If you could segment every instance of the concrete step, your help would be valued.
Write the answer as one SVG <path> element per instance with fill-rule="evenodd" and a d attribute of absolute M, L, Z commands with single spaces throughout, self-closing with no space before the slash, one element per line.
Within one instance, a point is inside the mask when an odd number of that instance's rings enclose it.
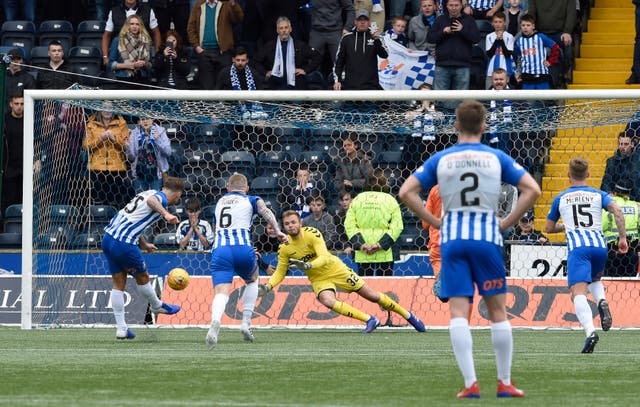
<path fill-rule="evenodd" d="M 576 58 L 575 63 L 575 71 L 618 71 L 629 70 L 633 62 L 631 57 L 627 58 Z"/>
<path fill-rule="evenodd" d="M 542 190 L 548 190 L 561 191 L 569 187 L 569 180 L 567 176 L 561 177 L 549 177 L 545 176 L 542 180 Z M 601 183 L 601 179 L 594 177 L 588 177 L 587 180 L 587 185 L 595 188 L 599 188 Z M 539 203 L 535 205 L 538 207 L 541 204 Z"/>
<path fill-rule="evenodd" d="M 595 7 L 591 9 L 589 17 L 590 20 L 614 20 L 631 16 L 630 20 L 633 19 L 634 13 L 634 8 L 630 0 L 625 6 L 621 7 Z M 601 3 L 598 1 L 598 5 Z"/>
<path fill-rule="evenodd" d="M 568 165 L 569 161 L 577 155 L 576 152 L 570 149 L 563 150 L 557 149 L 551 149 L 549 153 L 548 164 L 561 164 Z M 612 151 L 582 151 L 579 155 L 590 162 L 588 163 L 599 164 L 605 163 L 607 158 L 614 152 Z"/>
<path fill-rule="evenodd" d="M 627 70 L 593 71 L 574 70 L 573 75 L 573 83 L 580 84 L 578 83 L 597 84 L 615 84 L 624 83 L 630 74 Z"/>
<path fill-rule="evenodd" d="M 593 45 L 634 45 L 634 36 L 625 34 L 615 35 L 609 35 L 599 32 L 584 32 L 582 35 L 582 45 L 586 44 Z"/>
<path fill-rule="evenodd" d="M 545 176 L 554 177 L 560 177 L 567 176 L 568 170 L 568 164 L 546 164 L 544 169 L 545 173 Z M 592 177 L 596 177 L 601 178 L 604 173 L 606 163 L 599 163 L 597 164 L 590 164 L 589 168 Z"/>
<path fill-rule="evenodd" d="M 587 137 L 583 138 L 575 137 L 555 137 L 552 142 L 552 147 L 555 149 L 564 149 L 576 151 L 614 151 L 617 147 L 617 140 L 614 138 L 609 138 Z"/>
<path fill-rule="evenodd" d="M 571 84 L 567 85 L 567 89 L 640 89 L 640 84 L 626 85 L 624 81 L 618 84 L 587 84 L 583 83 L 579 84 Z"/>
<path fill-rule="evenodd" d="M 633 22 L 633 13 L 631 16 L 617 19 L 595 20 L 589 20 L 588 25 L 588 32 L 595 33 L 601 33 L 604 35 L 611 35 L 614 33 L 621 33 L 635 35 L 635 28 Z"/>
<path fill-rule="evenodd" d="M 601 57 L 612 58 L 628 58 L 633 55 L 633 44 L 623 45 L 594 45 L 584 44 L 581 46 L 580 55 L 583 58 L 597 58 Z"/>
<path fill-rule="evenodd" d="M 596 7 L 593 7 L 591 11 L 593 11 L 598 8 L 624 8 L 633 7 L 631 0 L 596 0 Z M 633 18 L 633 13 L 629 15 Z"/>

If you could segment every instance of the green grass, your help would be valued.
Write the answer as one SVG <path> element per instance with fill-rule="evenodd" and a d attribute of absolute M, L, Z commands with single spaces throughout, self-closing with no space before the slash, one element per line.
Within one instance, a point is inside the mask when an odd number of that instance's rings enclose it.
<path fill-rule="evenodd" d="M 204 345 L 205 329 L 135 329 L 138 337 L 131 341 L 115 341 L 115 329 L 59 329 L 23 331 L 17 328 L 0 327 L 0 405 L 15 406 L 385 406 L 503 405 L 507 403 L 520 406 L 628 406 L 637 404 L 637 386 L 640 361 L 640 331 L 613 331 L 602 333 L 595 354 L 579 354 L 585 337 L 581 331 L 545 331 L 515 330 L 514 381 L 528 394 L 524 399 L 500 400 L 495 398 L 495 366 L 489 330 L 473 331 L 475 361 L 482 394 L 481 400 L 455 400 L 455 394 L 463 383 L 455 362 L 447 330 L 429 331 L 423 334 L 401 329 L 381 329 L 367 336 L 355 331 L 319 330 L 255 330 L 256 343 L 243 343 L 238 330 L 222 329 L 218 346 L 212 353 Z"/>

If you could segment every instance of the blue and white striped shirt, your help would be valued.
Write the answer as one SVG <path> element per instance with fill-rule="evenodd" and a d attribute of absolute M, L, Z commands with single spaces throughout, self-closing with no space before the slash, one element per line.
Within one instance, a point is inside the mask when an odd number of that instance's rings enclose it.
<path fill-rule="evenodd" d="M 537 75 L 545 75 L 549 73 L 548 68 L 544 65 L 544 61 L 548 58 L 548 54 L 546 48 L 551 48 L 556 44 L 553 40 L 541 33 L 536 33 L 529 37 L 523 36 L 517 37 L 514 49 L 514 55 L 521 60 L 521 72 L 526 74 Z"/>
<path fill-rule="evenodd" d="M 435 184 L 439 185 L 443 211 L 441 231 L 441 244 L 456 240 L 484 241 L 502 245 L 503 240 L 496 214 L 503 181 L 516 186 L 526 171 L 510 157 L 503 152 L 478 143 L 463 143 L 446 149 L 433 155 L 414 173 L 425 191 L 429 191 Z"/>
<path fill-rule="evenodd" d="M 604 192 L 588 186 L 574 186 L 558 194 L 553 201 L 547 218 L 555 222 L 562 218 L 565 229 L 565 234 L 569 251 L 579 247 L 593 247 L 606 248 L 606 242 L 602 228 L 602 209 L 606 209 L 613 199 Z"/>
<path fill-rule="evenodd" d="M 237 192 L 229 192 L 222 197 L 216 204 L 213 222 L 216 230 L 215 239 L 213 246 L 214 249 L 220 246 L 252 245 L 251 236 L 251 229 L 254 217 L 257 215 L 257 201 L 260 197 L 242 194 Z"/>
<path fill-rule="evenodd" d="M 168 203 L 166 195 L 163 192 L 154 190 L 148 190 L 138 194 L 123 208 L 119 211 L 105 228 L 105 232 L 112 236 L 116 240 L 130 244 L 138 244 L 140 235 L 145 231 L 145 229 L 160 219 L 161 215 L 150 207 L 148 205 L 148 199 L 153 196 L 159 200 L 163 207 L 167 207 Z"/>

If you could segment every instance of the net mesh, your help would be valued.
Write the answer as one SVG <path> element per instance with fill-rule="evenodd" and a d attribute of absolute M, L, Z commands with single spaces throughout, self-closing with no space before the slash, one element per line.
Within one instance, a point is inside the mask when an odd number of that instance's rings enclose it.
<path fill-rule="evenodd" d="M 36 100 L 34 120 L 34 230 L 33 252 L 34 294 L 33 323 L 41 325 L 66 324 L 114 324 L 108 299 L 110 286 L 107 266 L 99 248 L 106 223 L 137 193 L 125 147 L 107 140 L 109 154 L 85 145 L 90 119 L 97 112 L 110 112 L 125 124 L 123 131 L 127 143 L 140 118 L 150 118 L 165 129 L 171 147 L 166 174 L 183 178 L 187 187 L 181 203 L 169 209 L 183 220 L 188 219 L 183 200 L 197 198 L 201 203 L 201 219 L 211 222 L 214 203 L 226 189 L 226 178 L 235 171 L 247 175 L 253 193 L 262 197 L 278 216 L 293 205 L 284 192 L 295 184 L 296 171 L 302 166 L 310 170 L 312 187 L 325 198 L 325 210 L 333 218 L 336 236 L 327 239 L 328 247 L 356 270 L 358 266 L 345 251 L 347 239 L 341 226 L 345 210 L 341 205 L 340 180 L 336 180 L 336 162 L 344 155 L 343 139 L 353 135 L 374 167 L 384 170 L 394 195 L 406 177 L 429 156 L 455 143 L 454 113 L 423 99 L 429 94 L 415 91 L 407 101 L 335 101 L 275 102 L 271 101 L 97 100 Z M 568 186 L 566 176 L 569 159 L 580 155 L 591 163 L 590 185 L 599 187 L 607 159 L 616 151 L 618 134 L 624 130 L 637 142 L 633 124 L 639 109 L 637 99 L 564 101 L 486 101 L 488 130 L 483 141 L 510 154 L 533 174 L 542 185 L 543 195 L 535 206 L 533 228 L 541 230 L 553 196 Z M 576 322 L 566 286 L 566 252 L 563 235 L 552 235 L 548 243 L 507 241 L 504 257 L 512 279 L 510 310 L 524 326 L 573 326 Z M 164 301 L 182 304 L 184 313 L 152 320 L 144 304 L 131 323 L 154 323 L 162 325 L 208 325 L 212 292 L 209 271 L 210 255 L 205 251 L 178 249 L 177 227 L 161 221 L 145 232 L 146 236 L 160 251 L 145 256 L 150 273 L 161 277 L 154 282 Z M 397 257 L 393 274 L 401 279 L 371 278 L 371 286 L 391 295 L 434 325 L 447 325 L 447 308 L 432 295 L 433 275 L 427 251 L 428 233 L 410 211 L 403 207 L 403 231 L 396 243 Z M 312 290 L 302 273 L 290 272 L 293 277 L 276 292 L 258 302 L 256 324 L 297 326 L 348 325 L 354 323 L 314 303 Z M 175 266 L 188 270 L 193 280 L 185 291 L 168 290 L 162 279 Z M 266 263 L 275 264 L 274 245 L 260 222 L 256 222 L 253 238 Z M 238 303 L 243 285 L 236 281 L 223 323 L 237 324 L 243 312 Z M 614 258 L 606 270 L 609 276 L 636 276 L 627 259 Z M 608 289 L 621 301 L 633 300 L 625 281 Z M 343 293 L 338 295 L 372 314 L 381 313 L 380 309 Z M 486 324 L 486 310 L 481 302 L 472 324 Z M 94 154 L 105 154 L 106 168 L 91 167 Z M 555 311 L 542 319 L 539 309 L 553 304 Z M 388 325 L 407 325 L 395 315 L 388 318 Z M 131 286 L 129 301 L 141 300 Z M 628 326 L 640 326 L 640 320 L 629 318 Z M 101 283 L 94 283 L 96 274 L 108 277 Z M 524 292 L 531 297 L 524 303 Z"/>

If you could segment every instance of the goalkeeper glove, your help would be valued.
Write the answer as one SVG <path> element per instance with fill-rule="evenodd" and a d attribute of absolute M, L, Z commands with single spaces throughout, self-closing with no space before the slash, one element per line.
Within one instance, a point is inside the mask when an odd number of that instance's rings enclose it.
<path fill-rule="evenodd" d="M 267 283 L 268 284 L 260 284 L 259 287 L 258 292 L 258 296 L 261 297 L 265 295 L 272 290 L 272 286 L 271 285 Z"/>
<path fill-rule="evenodd" d="M 312 268 L 312 266 L 310 263 L 299 260 L 294 259 L 290 259 L 289 264 L 290 266 L 303 270 L 308 270 Z"/>

